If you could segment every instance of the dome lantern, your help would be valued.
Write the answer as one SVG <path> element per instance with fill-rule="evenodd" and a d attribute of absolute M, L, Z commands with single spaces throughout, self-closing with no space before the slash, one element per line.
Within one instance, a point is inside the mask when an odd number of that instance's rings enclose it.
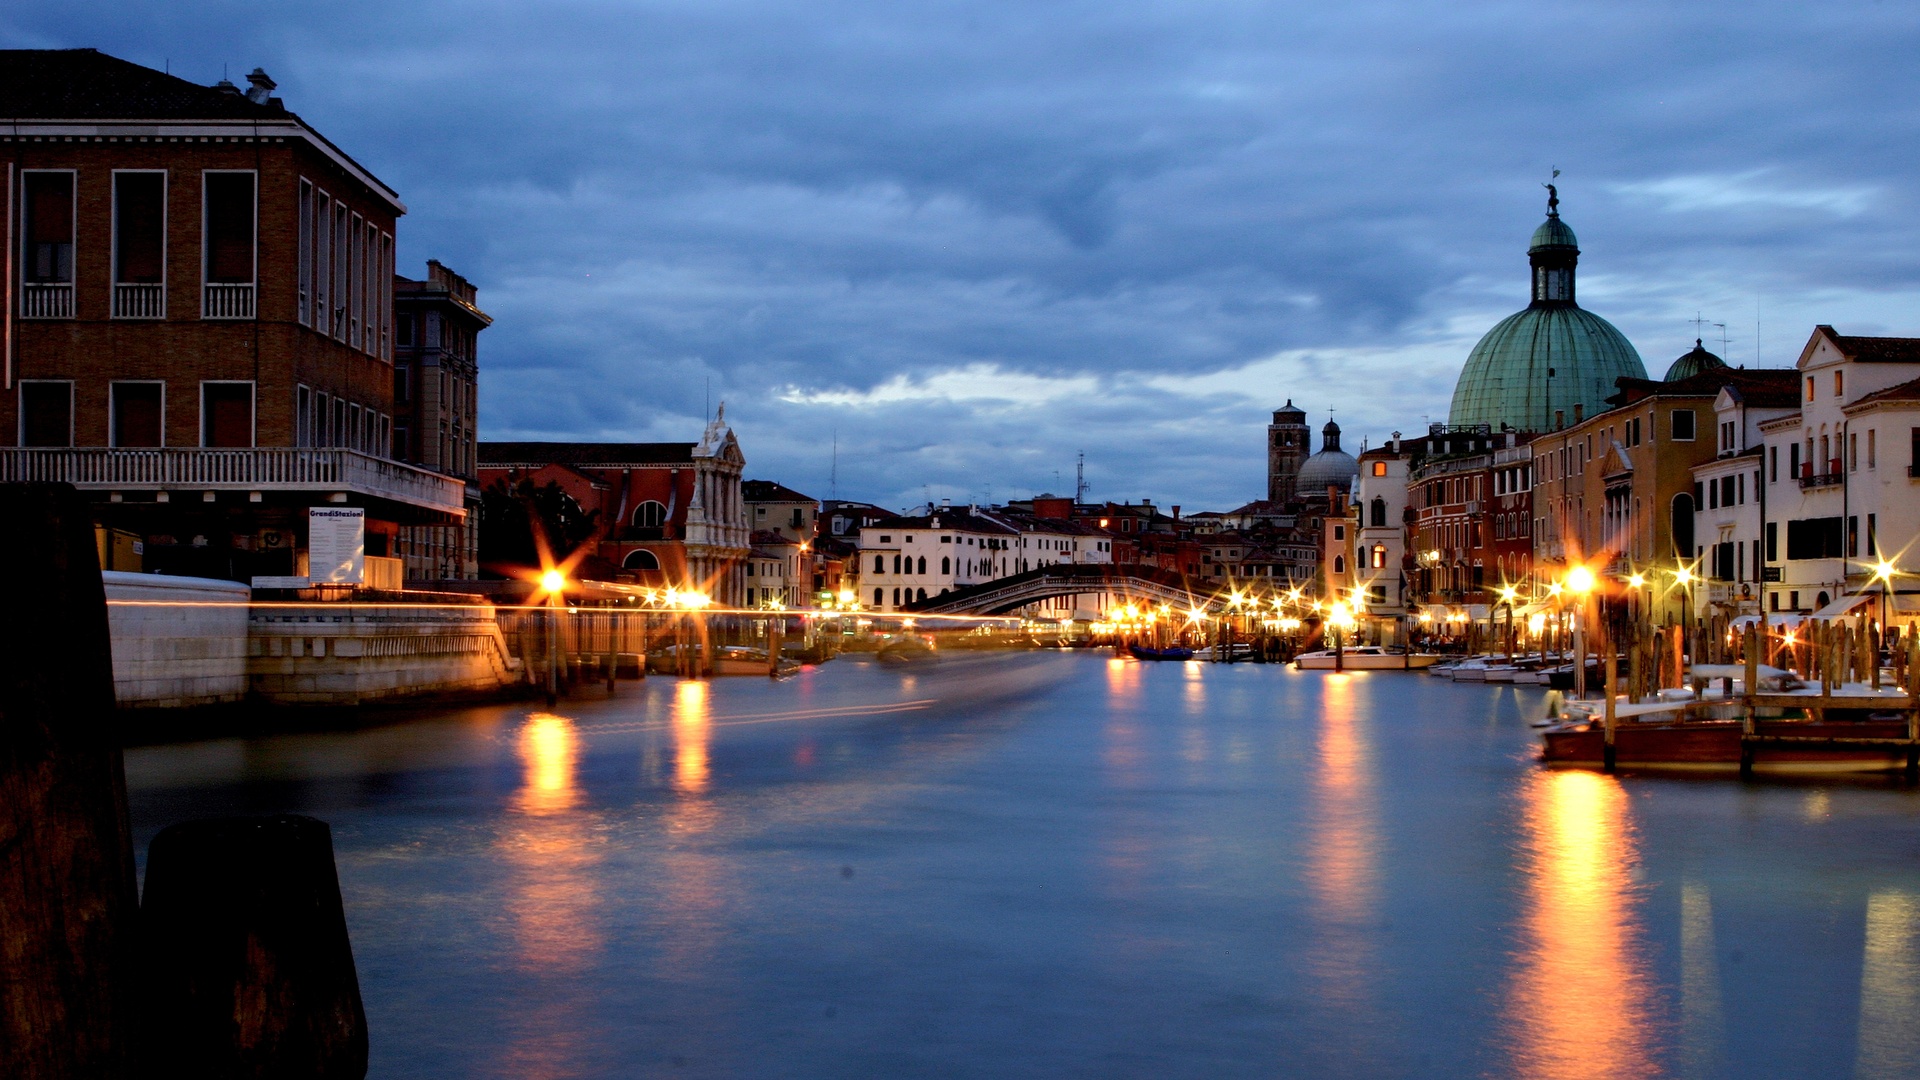
<path fill-rule="evenodd" d="M 1576 305 L 1573 276 L 1580 249 L 1572 229 L 1559 218 L 1557 191 L 1549 184 L 1548 219 L 1534 231 L 1527 251 L 1533 274 L 1530 305 L 1496 324 L 1477 342 L 1461 371 L 1449 410 L 1448 424 L 1532 432 L 1550 431 L 1604 411 L 1620 377 L 1646 378 L 1645 367 L 1633 345 L 1612 324 Z"/>
<path fill-rule="evenodd" d="M 1549 183 L 1548 220 L 1536 229 L 1531 239 L 1528 252 L 1532 273 L 1532 305 L 1537 306 L 1560 305 L 1572 306 L 1575 302 L 1575 273 L 1579 251 L 1575 234 L 1559 217 L 1557 190 Z"/>

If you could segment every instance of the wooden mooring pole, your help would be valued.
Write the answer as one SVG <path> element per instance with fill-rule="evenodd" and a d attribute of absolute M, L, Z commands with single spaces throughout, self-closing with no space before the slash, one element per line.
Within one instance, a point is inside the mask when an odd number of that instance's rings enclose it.
<path fill-rule="evenodd" d="M 137 897 L 121 750 L 113 716 L 114 697 L 107 615 L 93 527 L 86 502 L 67 484 L 0 485 L 0 561 L 12 578 L 0 598 L 0 955 L 0 1075 L 15 1080 L 124 1077 L 130 1075 Z"/>
<path fill-rule="evenodd" d="M 311 817 L 287 815 L 188 822 L 161 830 L 150 846 L 140 917 L 142 965 L 140 1054 L 147 1076 L 241 1080 L 361 1080 L 368 1067 L 368 1034 L 343 910 L 328 825 Z"/>

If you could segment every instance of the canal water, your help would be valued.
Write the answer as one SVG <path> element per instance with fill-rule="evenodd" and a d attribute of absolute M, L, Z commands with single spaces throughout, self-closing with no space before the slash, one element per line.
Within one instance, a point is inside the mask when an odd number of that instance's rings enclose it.
<path fill-rule="evenodd" d="M 555 708 L 482 707 L 403 717 L 371 730 L 144 747 L 127 756 L 137 841 L 190 816 L 294 811 L 330 821 L 371 1033 L 374 1077 L 1367 1077 L 1920 1076 L 1920 794 L 1886 782 L 1755 783 L 1544 772 L 1535 761 L 1540 689 L 1465 685 L 1408 673 L 1309 673 L 1258 665 L 1143 664 L 1085 652 L 970 655 L 909 668 L 845 659 L 787 681 L 650 679 Z"/>

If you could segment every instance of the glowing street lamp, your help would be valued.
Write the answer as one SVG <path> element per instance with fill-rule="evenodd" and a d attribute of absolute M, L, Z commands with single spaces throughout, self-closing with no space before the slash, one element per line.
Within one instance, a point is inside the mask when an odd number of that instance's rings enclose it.
<path fill-rule="evenodd" d="M 1596 584 L 1596 579 L 1592 570 L 1583 565 L 1578 565 L 1570 570 L 1566 578 L 1566 587 L 1570 590 L 1583 598 L 1592 592 Z"/>

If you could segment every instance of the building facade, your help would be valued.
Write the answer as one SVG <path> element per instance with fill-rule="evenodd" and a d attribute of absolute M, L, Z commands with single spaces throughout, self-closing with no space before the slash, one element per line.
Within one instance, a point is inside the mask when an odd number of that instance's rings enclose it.
<path fill-rule="evenodd" d="M 418 281 L 394 277 L 394 422 L 392 428 L 392 456 L 463 481 L 468 515 L 458 526 L 411 526 L 400 531 L 398 555 L 404 560 L 408 580 L 472 579 L 478 577 L 478 373 L 477 350 L 479 335 L 492 321 L 477 305 L 477 291 L 471 283 L 436 260 L 429 260 L 427 278 Z"/>
<path fill-rule="evenodd" d="M 0 159 L 5 171 L 6 294 L 0 344 L 0 479 L 69 481 L 92 497 L 101 528 L 130 538 L 139 569 L 243 580 L 307 575 L 307 512 L 314 507 L 357 507 L 363 510 L 368 581 L 398 585 L 396 542 L 403 527 L 456 527 L 468 512 L 464 482 L 393 458 L 393 265 L 394 225 L 406 209 L 392 189 L 273 97 L 274 81 L 256 68 L 246 92 L 225 83 L 207 88 L 90 50 L 0 51 Z"/>
<path fill-rule="evenodd" d="M 524 481 L 538 488 L 554 483 L 585 513 L 596 514 L 597 531 L 590 542 L 601 572 L 648 587 L 701 591 L 722 607 L 744 605 L 751 528 L 739 487 L 745 459 L 723 416 L 709 424 L 700 443 L 625 443 L 489 442 L 478 444 L 479 478 L 483 491 L 514 490 Z M 502 575 L 526 571 L 524 567 L 491 566 L 484 569 Z"/>

